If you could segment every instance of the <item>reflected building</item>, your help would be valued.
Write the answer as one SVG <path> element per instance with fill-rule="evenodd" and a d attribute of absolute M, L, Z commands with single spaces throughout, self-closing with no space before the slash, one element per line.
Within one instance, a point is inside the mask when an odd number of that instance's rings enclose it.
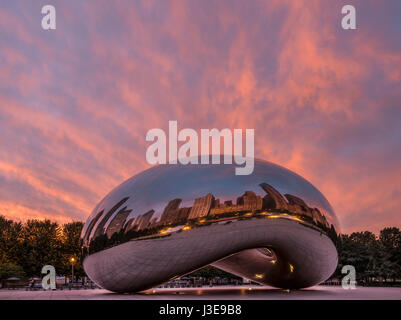
<path fill-rule="evenodd" d="M 312 211 L 313 220 L 314 222 L 322 225 L 326 227 L 327 228 L 329 228 L 329 225 L 326 219 L 322 214 L 318 208 L 313 208 Z"/>
<path fill-rule="evenodd" d="M 149 226 L 151 228 L 155 227 L 157 224 L 157 218 L 154 217 L 150 219 Z"/>
<path fill-rule="evenodd" d="M 215 202 L 215 206 L 209 211 L 211 216 L 215 215 L 224 214 L 232 212 L 253 211 L 257 210 L 261 210 L 263 202 L 261 197 L 256 195 L 253 191 L 246 191 L 243 195 L 237 198 L 236 205 L 233 205 L 232 200 L 228 200 L 224 202 L 221 206 L 218 198 Z"/>
<path fill-rule="evenodd" d="M 89 277 L 101 287 L 114 291 L 123 292 L 138 291 L 153 287 L 174 277 L 189 273 L 209 264 L 226 271 L 262 284 L 283 288 L 303 288 L 317 284 L 330 276 L 337 266 L 337 254 L 334 244 L 337 236 L 338 226 L 334 211 L 321 193 L 306 180 L 281 167 L 256 159 L 254 173 L 248 176 L 235 176 L 230 165 L 171 165 L 153 167 L 128 180 L 107 195 L 95 208 L 82 230 L 83 250 L 85 254 L 83 265 Z M 172 188 L 160 189 L 159 185 L 173 185 Z M 180 207 L 183 203 L 193 206 Z"/>
<path fill-rule="evenodd" d="M 183 199 L 173 199 L 175 200 L 171 200 L 167 205 L 164 210 L 160 220 L 160 224 L 166 224 L 170 223 L 175 220 L 176 220 L 178 213 L 178 209 L 182 200 Z"/>
<path fill-rule="evenodd" d="M 125 207 L 119 211 L 111 221 L 108 227 L 107 228 L 106 233 L 109 239 L 115 233 L 119 233 L 122 228 L 126 220 L 126 219 L 131 212 L 133 210 L 127 210 L 127 207 Z"/>
<path fill-rule="evenodd" d="M 192 207 L 185 207 L 177 209 L 176 218 L 176 219 L 172 221 L 172 223 L 177 222 L 184 222 L 184 223 L 188 220 L 191 208 Z"/>
<path fill-rule="evenodd" d="M 145 214 L 137 216 L 136 218 L 132 218 L 127 221 L 125 228 L 125 233 L 129 232 L 130 231 L 137 231 L 142 230 L 147 228 L 151 225 L 151 221 L 152 217 L 155 212 L 153 209 L 145 213 Z"/>
<path fill-rule="evenodd" d="M 136 217 L 131 218 L 126 222 L 125 227 L 125 232 L 128 232 L 134 229 L 136 229 L 137 223 L 139 220 L 141 216 L 138 216 Z"/>
<path fill-rule="evenodd" d="M 150 210 L 141 216 L 140 220 L 138 221 L 138 225 L 137 230 L 141 230 L 145 229 L 150 225 L 150 221 L 152 217 L 155 212 L 154 210 Z"/>
<path fill-rule="evenodd" d="M 182 199 L 174 199 L 168 203 L 164 210 L 160 220 L 159 225 L 173 224 L 180 223 L 185 223 L 188 218 L 190 213 L 191 207 L 187 207 L 179 208 L 179 207 L 181 203 Z"/>
<path fill-rule="evenodd" d="M 244 211 L 261 210 L 262 206 L 263 202 L 261 197 L 256 195 L 254 192 L 250 191 L 246 191 L 242 196 L 237 199 L 237 205 L 242 207 Z"/>
<path fill-rule="evenodd" d="M 263 208 L 266 209 L 275 209 L 284 210 L 288 209 L 288 204 L 286 200 L 275 188 L 270 185 L 266 183 L 261 183 L 260 186 L 267 194 L 263 197 Z"/>
<path fill-rule="evenodd" d="M 111 216 L 130 198 L 128 197 L 126 197 L 121 200 L 108 211 L 107 213 L 101 220 L 96 228 L 96 229 L 94 236 L 95 238 L 104 234 L 105 232 L 104 227 Z"/>
<path fill-rule="evenodd" d="M 94 227 L 100 218 L 103 214 L 103 210 L 99 212 L 98 212 L 95 217 L 91 220 L 86 231 L 86 232 L 83 237 L 83 243 L 87 243 L 89 242 L 89 238 L 91 234 Z"/>
<path fill-rule="evenodd" d="M 285 194 L 285 196 L 289 202 L 288 209 L 292 212 L 299 214 L 305 215 L 311 218 L 313 218 L 313 216 L 311 208 L 300 198 L 293 195 L 287 194 Z"/>
<path fill-rule="evenodd" d="M 189 219 L 194 219 L 203 217 L 208 215 L 210 210 L 215 202 L 215 200 L 214 196 L 210 193 L 203 197 L 197 198 L 196 198 L 192 207 L 189 214 Z"/>

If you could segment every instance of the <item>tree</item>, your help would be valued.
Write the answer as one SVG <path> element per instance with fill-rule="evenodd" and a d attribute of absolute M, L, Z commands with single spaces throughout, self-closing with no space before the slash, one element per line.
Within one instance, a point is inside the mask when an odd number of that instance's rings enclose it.
<path fill-rule="evenodd" d="M 16 277 L 21 278 L 25 276 L 25 274 L 21 266 L 17 265 L 13 263 L 4 263 L 0 264 L 0 280 L 5 280 L 11 277 Z"/>
<path fill-rule="evenodd" d="M 356 271 L 357 280 L 363 280 L 367 282 L 373 277 L 377 276 L 380 261 L 379 258 L 380 249 L 375 235 L 367 230 L 363 232 L 355 232 L 350 235 L 342 235 L 339 239 L 338 247 L 339 261 L 337 274 L 341 274 L 341 270 L 344 265 L 352 265 L 355 267 Z"/>
<path fill-rule="evenodd" d="M 401 276 L 401 232 L 398 228 L 392 227 L 393 228 L 388 227 L 380 231 L 379 240 L 383 261 L 380 271 L 381 274 L 385 279 L 392 278 L 394 282 L 396 278 Z"/>
<path fill-rule="evenodd" d="M 0 216 L 0 263 L 12 262 L 17 257 L 21 256 L 22 238 L 21 236 L 22 232 L 23 226 L 20 222 L 15 222 L 11 220 L 6 219 L 4 216 Z"/>
<path fill-rule="evenodd" d="M 82 265 L 81 257 L 82 253 L 82 246 L 81 242 L 80 237 L 83 227 L 83 222 L 71 222 L 63 225 L 61 233 L 61 245 L 62 259 L 59 268 L 55 270 L 60 274 L 66 275 L 71 273 L 71 263 L 70 259 L 73 257 L 75 259 L 74 266 L 74 274 L 78 276 L 82 276 L 85 274 Z"/>
<path fill-rule="evenodd" d="M 37 276 L 41 274 L 41 270 L 44 265 L 53 265 L 57 269 L 60 265 L 62 256 L 60 236 L 61 231 L 57 223 L 46 220 L 42 221 L 36 220 L 28 220 L 24 226 L 22 233 L 23 242 L 22 243 L 21 255 L 15 258 L 24 269 L 28 276 Z"/>

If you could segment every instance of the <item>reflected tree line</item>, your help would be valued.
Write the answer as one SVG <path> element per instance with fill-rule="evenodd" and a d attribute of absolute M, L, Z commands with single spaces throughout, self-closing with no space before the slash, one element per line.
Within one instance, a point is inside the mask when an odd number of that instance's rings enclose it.
<path fill-rule="evenodd" d="M 0 215 L 0 281 L 11 277 L 26 278 L 34 276 L 41 277 L 41 270 L 44 265 L 49 264 L 55 266 L 58 275 L 70 275 L 71 269 L 70 257 L 75 257 L 76 262 L 73 268 L 78 276 L 83 276 L 84 272 L 81 265 L 82 257 L 82 243 L 80 238 L 83 222 L 74 222 L 61 225 L 48 220 L 41 221 L 37 220 L 29 220 L 24 223 L 12 221 Z M 333 277 L 342 277 L 341 268 L 345 265 L 353 265 L 356 269 L 357 281 L 371 284 L 380 281 L 385 282 L 390 285 L 401 280 L 401 231 L 396 226 L 382 229 L 378 236 L 369 231 L 355 232 L 349 235 L 344 234 L 334 237 L 339 255 L 339 262 L 338 267 Z M 190 275 L 204 277 L 227 276 L 227 273 L 210 266 L 196 271 Z M 143 230 L 143 234 L 152 233 L 152 230 Z"/>

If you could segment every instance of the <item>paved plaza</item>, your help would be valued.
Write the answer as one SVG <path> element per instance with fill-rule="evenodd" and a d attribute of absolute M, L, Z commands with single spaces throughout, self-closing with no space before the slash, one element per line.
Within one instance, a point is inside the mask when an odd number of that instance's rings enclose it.
<path fill-rule="evenodd" d="M 248 299 L 261 300 L 377 300 L 401 300 L 401 288 L 377 287 L 358 287 L 354 290 L 345 290 L 341 287 L 316 286 L 308 289 L 291 291 L 259 286 L 243 286 L 239 287 L 225 286 L 219 287 L 183 288 L 167 288 L 150 290 L 135 294 L 116 294 L 103 289 L 77 290 L 33 291 L 0 289 L 0 300 L 209 300 L 244 300 Z"/>

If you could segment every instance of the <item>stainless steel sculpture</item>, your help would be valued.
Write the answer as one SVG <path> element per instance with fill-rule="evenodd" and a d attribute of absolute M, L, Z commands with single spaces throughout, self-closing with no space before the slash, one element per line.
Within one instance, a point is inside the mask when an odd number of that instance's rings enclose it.
<path fill-rule="evenodd" d="M 337 263 L 337 253 L 334 243 L 338 230 L 338 223 L 330 204 L 316 188 L 300 176 L 284 168 L 265 161 L 255 160 L 254 173 L 248 176 L 236 176 L 232 165 L 163 165 L 151 168 L 127 180 L 108 194 L 95 208 L 85 225 L 82 234 L 84 257 L 84 268 L 89 277 L 103 288 L 118 292 L 133 292 L 150 288 L 210 264 L 216 267 L 262 284 L 266 284 L 281 288 L 305 288 L 326 280 L 335 270 Z"/>

